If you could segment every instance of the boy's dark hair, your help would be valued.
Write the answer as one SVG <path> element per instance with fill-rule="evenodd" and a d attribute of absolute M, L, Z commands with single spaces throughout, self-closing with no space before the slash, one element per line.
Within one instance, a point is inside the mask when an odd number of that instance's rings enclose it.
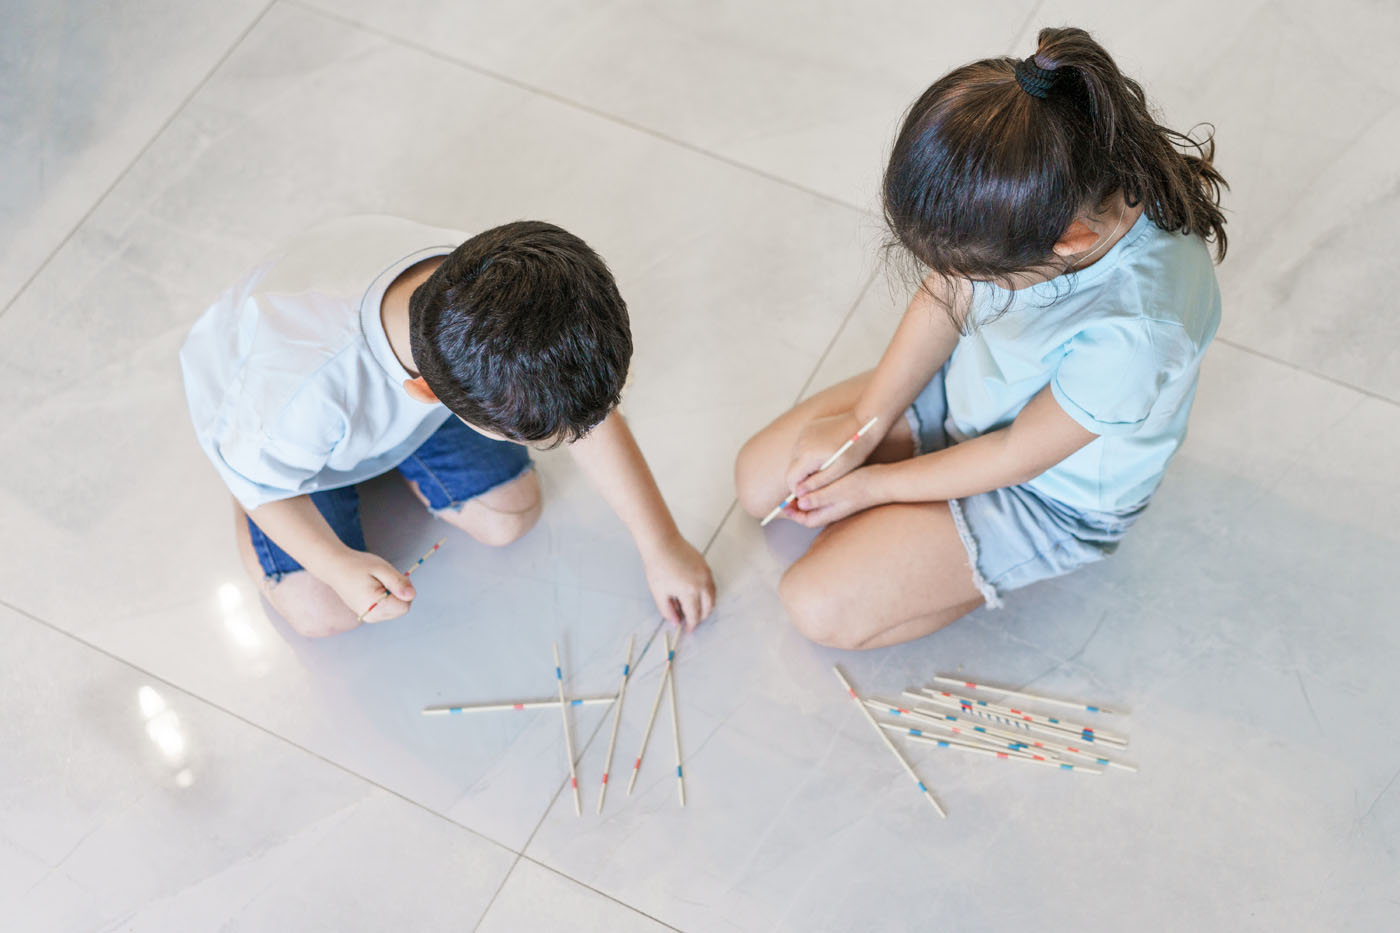
<path fill-rule="evenodd" d="M 911 106 L 897 137 L 883 183 L 884 214 L 895 240 L 938 276 L 999 280 L 1015 272 L 1054 267 L 1053 247 L 1079 213 L 1121 192 L 1129 205 L 1143 204 L 1148 218 L 1163 230 L 1193 233 L 1216 243 L 1217 259 L 1224 259 L 1227 243 L 1219 194 L 1226 181 L 1213 166 L 1214 140 L 1197 141 L 1156 123 L 1139 84 L 1123 74 L 1104 48 L 1081 28 L 1043 28 L 1035 54 L 1021 63 L 1011 58 L 986 59 L 958 68 L 938 80 Z"/>
<path fill-rule="evenodd" d="M 625 304 L 605 263 L 584 241 L 547 222 L 518 221 L 488 230 L 457 246 L 410 298 L 410 342 L 415 365 L 433 393 L 455 414 L 471 424 L 520 442 L 577 440 L 602 421 L 619 402 L 633 348 Z"/>

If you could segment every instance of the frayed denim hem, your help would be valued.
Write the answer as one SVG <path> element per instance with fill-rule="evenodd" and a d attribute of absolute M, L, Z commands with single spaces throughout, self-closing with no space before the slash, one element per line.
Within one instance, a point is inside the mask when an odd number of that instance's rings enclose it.
<path fill-rule="evenodd" d="M 960 502 L 951 498 L 947 503 L 953 518 L 958 534 L 967 554 L 974 585 L 983 597 L 987 608 L 992 609 L 1001 608 L 1003 603 L 995 587 L 984 578 L 978 567 L 978 546 L 967 525 Z"/>

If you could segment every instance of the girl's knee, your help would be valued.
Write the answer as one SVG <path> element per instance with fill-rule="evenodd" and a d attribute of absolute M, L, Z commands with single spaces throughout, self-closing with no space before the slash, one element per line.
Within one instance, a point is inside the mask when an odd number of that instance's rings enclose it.
<path fill-rule="evenodd" d="M 846 614 L 839 596 L 832 593 L 809 567 L 800 560 L 784 574 L 779 584 L 779 595 L 791 622 L 798 631 L 814 643 L 827 647 L 846 649 L 858 647 L 855 628 Z"/>
<path fill-rule="evenodd" d="M 766 515 L 776 503 L 765 501 L 770 497 L 774 481 L 772 466 L 763 454 L 768 445 L 765 441 L 765 432 L 760 432 L 743 445 L 736 458 L 734 470 L 736 490 L 739 504 L 750 516 L 760 518 Z"/>

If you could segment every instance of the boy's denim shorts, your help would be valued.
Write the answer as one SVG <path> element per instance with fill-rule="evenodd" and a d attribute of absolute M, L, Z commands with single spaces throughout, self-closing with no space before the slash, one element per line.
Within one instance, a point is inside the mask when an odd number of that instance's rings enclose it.
<path fill-rule="evenodd" d="M 432 512 L 458 510 L 467 501 L 521 476 L 533 466 L 527 448 L 519 444 L 487 438 L 455 418 L 450 416 L 444 424 L 396 468 L 427 499 Z M 310 493 L 311 499 L 341 541 L 352 549 L 367 550 L 360 520 L 359 497 L 356 487 L 352 485 Z M 248 523 L 254 548 L 266 577 L 275 582 L 288 573 L 303 569 L 301 565 L 264 534 L 250 517 Z"/>
<path fill-rule="evenodd" d="M 948 501 L 957 530 L 966 550 L 974 581 L 988 608 L 1000 608 L 1003 594 L 1037 581 L 1062 575 L 1110 555 L 1147 504 L 1125 513 L 1112 513 L 1073 507 L 1050 498 L 1023 484 Z M 944 378 L 945 370 L 940 370 L 905 413 L 913 435 L 915 456 L 947 447 L 950 440 L 945 429 L 947 406 Z"/>

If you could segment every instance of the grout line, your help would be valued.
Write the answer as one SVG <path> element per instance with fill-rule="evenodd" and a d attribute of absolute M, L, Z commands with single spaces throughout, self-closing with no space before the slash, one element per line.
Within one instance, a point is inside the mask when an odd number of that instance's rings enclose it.
<path fill-rule="evenodd" d="M 1227 338 L 1216 336 L 1214 341 L 1296 371 L 1319 379 L 1393 406 L 1400 407 L 1400 401 L 1382 394 L 1317 370 L 1305 367 Z"/>
<path fill-rule="evenodd" d="M 0 606 L 19 615 L 101 655 L 142 676 L 176 691 L 195 702 L 217 711 L 254 730 L 328 765 L 336 770 L 359 780 L 370 786 L 450 824 L 496 847 L 520 855 L 511 847 L 417 801 L 311 749 L 185 687 L 117 655 L 105 648 L 49 622 L 1 598 Z"/>
<path fill-rule="evenodd" d="M 861 307 L 861 301 L 865 301 L 865 296 L 874 284 L 876 279 L 879 275 L 879 266 L 876 265 L 862 285 L 860 291 L 855 292 L 855 298 L 851 303 L 851 307 L 846 309 L 846 317 L 841 318 L 840 324 L 832 334 L 832 339 L 827 340 L 826 347 L 816 359 L 816 363 L 812 363 L 812 370 L 804 382 L 802 382 L 802 388 L 798 389 L 797 396 L 794 400 L 794 405 L 802 401 L 802 396 L 815 379 L 818 372 L 836 345 L 837 340 L 841 339 L 841 333 L 846 332 L 847 325 L 850 325 L 851 318 L 855 317 L 855 310 Z M 486 907 L 488 913 L 505 884 L 505 881 L 509 880 L 517 865 L 521 859 L 529 859 L 532 863 L 539 864 L 540 867 L 548 867 L 537 859 L 533 859 L 525 854 L 531 844 L 549 816 L 550 811 L 554 809 L 554 804 L 559 803 L 559 797 L 568 783 L 567 780 L 561 780 L 559 787 L 554 791 L 554 795 L 536 823 L 521 849 L 515 859 L 515 863 L 511 865 L 511 870 L 505 873 L 505 877 L 501 882 L 501 887 L 496 889 L 496 894 L 492 895 L 490 903 Z M 716 541 L 720 538 L 720 533 L 728 523 L 729 519 L 734 513 L 735 508 L 739 503 L 739 499 L 731 499 L 729 502 L 729 508 L 724 510 L 724 515 L 706 543 L 700 550 L 701 555 L 708 556 Z M 651 636 L 641 648 L 641 654 L 637 658 L 636 668 L 641 666 L 641 658 L 647 657 L 647 651 L 655 641 L 659 632 L 661 632 L 661 626 L 665 625 L 665 621 L 660 621 L 651 632 Z M 603 726 L 603 721 L 599 721 L 592 734 L 588 736 L 588 741 L 581 745 L 578 754 L 581 758 L 592 746 Z M 563 873 L 558 873 L 576 883 L 582 884 L 582 881 Z M 638 909 L 623 901 L 616 901 L 628 907 L 635 910 Z M 597 894 L 603 894 L 603 897 L 610 897 L 599 890 Z M 589 885 L 584 885 L 584 887 L 589 887 L 589 890 L 597 890 Z M 483 913 L 482 919 L 486 918 L 486 913 Z M 479 921 L 476 926 L 481 926 Z"/>
<path fill-rule="evenodd" d="M 1013 34 L 1013 41 L 1006 54 L 1011 57 L 1017 57 L 1017 52 L 1023 41 L 1028 28 L 1032 25 L 1044 6 L 1044 0 L 1038 0 Z"/>
<path fill-rule="evenodd" d="M 8 312 L 26 292 L 62 249 L 66 246 L 122 181 L 222 66 L 272 8 L 278 0 L 269 0 L 266 4 L 161 124 L 141 148 L 37 267 L 0 309 L 0 317 Z"/>
<path fill-rule="evenodd" d="M 865 214 L 870 213 L 867 209 L 838 197 L 804 185 L 733 158 L 638 123 L 621 116 L 484 66 L 452 56 L 427 46 L 387 32 L 372 25 L 317 6 L 310 0 L 284 0 L 289 4 L 297 6 L 308 12 L 366 32 L 398 46 L 412 50 L 501 83 L 551 100 L 568 107 L 675 146 L 831 204 Z"/>

